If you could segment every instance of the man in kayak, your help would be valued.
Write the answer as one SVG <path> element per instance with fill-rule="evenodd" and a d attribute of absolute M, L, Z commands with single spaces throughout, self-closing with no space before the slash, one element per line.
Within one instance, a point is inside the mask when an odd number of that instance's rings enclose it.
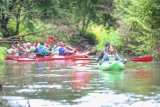
<path fill-rule="evenodd" d="M 122 59 L 119 55 L 115 47 L 108 42 L 105 44 L 105 48 L 101 54 L 100 53 L 99 59 L 101 60 L 100 63 L 101 63 L 105 61 L 110 61 L 112 57 L 113 58 L 114 56 L 114 59 L 112 60 L 119 61 L 120 61 L 124 63 L 127 61 L 123 60 Z"/>
<path fill-rule="evenodd" d="M 36 56 L 44 57 L 46 55 L 50 55 L 52 52 L 45 48 L 44 43 L 42 41 L 39 46 L 36 48 L 32 50 L 31 51 L 31 52 L 35 52 L 36 54 Z"/>

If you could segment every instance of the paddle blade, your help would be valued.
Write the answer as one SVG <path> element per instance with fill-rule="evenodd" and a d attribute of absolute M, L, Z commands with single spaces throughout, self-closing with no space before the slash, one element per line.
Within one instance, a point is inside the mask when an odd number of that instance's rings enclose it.
<path fill-rule="evenodd" d="M 137 62 L 150 62 L 154 59 L 153 58 L 152 56 L 145 56 L 143 57 L 139 57 L 131 58 L 130 60 Z"/>
<path fill-rule="evenodd" d="M 36 41 L 35 47 L 38 47 L 38 41 Z"/>
<path fill-rule="evenodd" d="M 55 43 L 59 41 L 55 38 L 51 36 L 47 38 L 52 42 L 56 42 Z"/>

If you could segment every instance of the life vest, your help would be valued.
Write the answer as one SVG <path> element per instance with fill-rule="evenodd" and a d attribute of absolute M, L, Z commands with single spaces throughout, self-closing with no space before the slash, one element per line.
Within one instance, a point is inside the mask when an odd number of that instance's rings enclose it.
<path fill-rule="evenodd" d="M 105 60 L 108 61 L 116 61 L 120 60 L 116 57 L 118 56 L 108 56 L 108 58 L 107 56 Z"/>
<path fill-rule="evenodd" d="M 23 55 L 27 53 L 23 50 L 24 49 L 19 48 L 18 51 L 19 51 L 19 55 Z"/>
<path fill-rule="evenodd" d="M 56 45 L 52 48 L 52 52 L 58 54 L 59 54 L 59 51 L 60 47 Z"/>
<path fill-rule="evenodd" d="M 53 53 L 59 53 L 59 48 L 57 47 L 56 48 L 55 47 L 53 51 L 55 52 Z"/>
<path fill-rule="evenodd" d="M 45 55 L 44 50 L 46 48 L 42 47 L 38 47 L 37 49 L 36 47 L 36 51 L 37 55 L 42 56 L 44 56 Z"/>
<path fill-rule="evenodd" d="M 59 47 L 59 55 L 66 55 L 65 50 L 66 50 L 65 47 L 61 47 L 60 49 Z"/>

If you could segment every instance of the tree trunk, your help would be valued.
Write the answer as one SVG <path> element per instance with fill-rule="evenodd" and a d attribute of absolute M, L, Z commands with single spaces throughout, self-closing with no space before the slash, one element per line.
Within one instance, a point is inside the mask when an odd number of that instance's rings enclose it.
<path fill-rule="evenodd" d="M 16 34 L 19 34 L 19 30 L 20 22 L 20 15 L 21 9 L 21 5 L 19 5 L 18 8 L 18 10 L 16 14 L 16 22 L 17 20 L 16 27 Z"/>
<path fill-rule="evenodd" d="M 0 24 L 1 24 L 0 28 L 1 26 L 1 29 L 5 31 L 7 29 L 7 25 L 9 20 L 9 17 L 5 18 L 5 14 L 2 9 L 2 15 L 1 13 L 2 17 L 1 15 L 2 18 Z"/>
<path fill-rule="evenodd" d="M 8 4 L 4 5 L 2 3 L 2 6 L 5 6 L 5 10 L 6 9 L 5 11 L 2 7 L 0 11 L 1 13 L 0 17 L 1 15 L 0 26 L 1 28 L 3 32 L 2 31 L 3 35 L 5 33 L 5 35 L 8 35 L 7 32 L 5 32 L 7 30 L 7 26 L 12 13 L 11 13 L 13 9 L 14 5 L 14 3 L 17 1 L 15 0 L 11 3 L 9 1 Z M 8 7 L 7 8 L 7 6 L 8 6 Z M 7 11 L 7 12 L 6 13 L 6 11 Z"/>

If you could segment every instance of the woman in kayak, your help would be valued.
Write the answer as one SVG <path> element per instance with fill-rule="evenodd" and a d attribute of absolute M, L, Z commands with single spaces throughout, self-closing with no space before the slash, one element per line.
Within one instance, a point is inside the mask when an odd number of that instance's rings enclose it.
<path fill-rule="evenodd" d="M 102 61 L 106 60 L 109 61 L 109 57 L 112 56 L 116 57 L 115 58 L 115 61 L 122 61 L 121 57 L 119 56 L 117 50 L 116 49 L 113 45 L 109 45 L 107 48 L 107 52 L 103 57 Z"/>

